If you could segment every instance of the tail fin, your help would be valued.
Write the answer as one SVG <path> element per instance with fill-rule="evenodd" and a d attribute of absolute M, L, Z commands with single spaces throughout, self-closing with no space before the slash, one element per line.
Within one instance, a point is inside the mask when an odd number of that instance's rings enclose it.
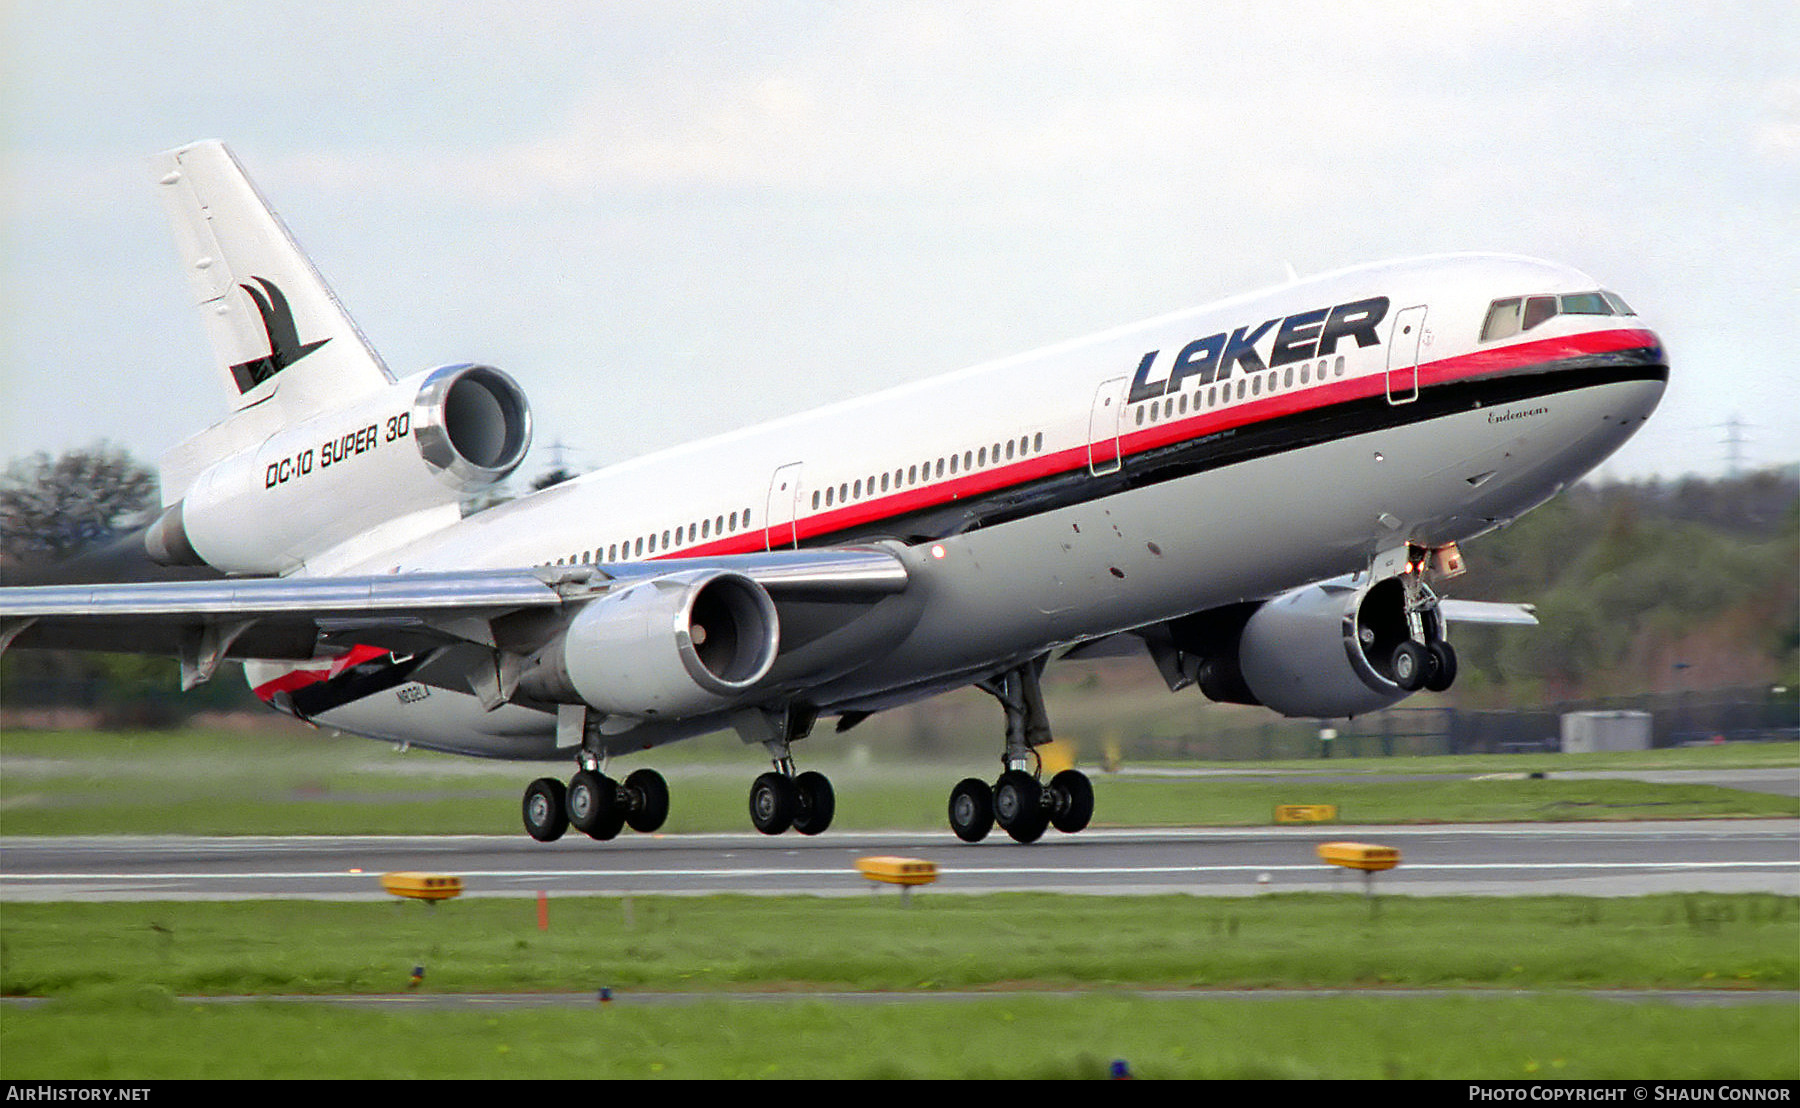
<path fill-rule="evenodd" d="M 344 405 L 360 395 L 393 384 L 394 378 L 224 144 L 211 140 L 169 151 L 153 159 L 154 176 L 174 225 L 183 268 L 206 325 L 219 371 L 235 398 L 232 417 L 182 444 L 162 460 L 164 500 L 172 503 L 201 469 L 282 427 Z"/>

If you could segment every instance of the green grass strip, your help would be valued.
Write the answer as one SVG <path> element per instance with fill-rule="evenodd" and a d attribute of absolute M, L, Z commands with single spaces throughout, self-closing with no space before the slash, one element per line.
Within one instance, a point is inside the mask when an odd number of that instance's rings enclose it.
<path fill-rule="evenodd" d="M 985 1000 L 882 1004 L 804 999 L 637 1006 L 628 998 L 586 1008 L 376 1011 L 321 1004 L 196 1005 L 142 993 L 97 994 L 28 1011 L 8 1011 L 0 1028 L 0 1076 L 8 1080 L 203 1078 L 527 1078 L 688 1079 L 715 1078 L 1101 1078 L 1117 1058 L 1139 1079 L 1796 1079 L 1800 1072 L 1800 1013 L 1793 1005 L 1690 1006 L 1569 996 L 1410 998 L 1386 996 L 1233 999 L 1003 996 Z"/>
<path fill-rule="evenodd" d="M 414 967 L 424 967 L 424 990 L 435 993 L 569 991 L 904 991 L 1232 987 L 1374 987 L 1800 989 L 1800 898 L 1761 894 L 1489 898 L 1282 894 L 1245 898 L 1188 897 L 934 896 L 926 891 L 904 906 L 899 898 L 652 897 L 551 899 L 545 931 L 531 899 L 477 899 L 443 902 L 169 902 L 6 904 L 0 915 L 0 991 L 13 996 L 54 996 L 96 988 L 154 988 L 177 994 L 374 993 L 406 991 Z"/>

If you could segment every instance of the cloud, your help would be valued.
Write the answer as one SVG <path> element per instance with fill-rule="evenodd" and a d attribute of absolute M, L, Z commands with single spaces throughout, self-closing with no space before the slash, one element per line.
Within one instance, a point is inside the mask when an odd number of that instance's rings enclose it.
<path fill-rule="evenodd" d="M 1787 76 L 1770 81 L 1762 98 L 1768 110 L 1768 118 L 1760 121 L 1755 130 L 1754 147 L 1760 155 L 1772 162 L 1788 165 L 1800 165 L 1800 76 Z"/>

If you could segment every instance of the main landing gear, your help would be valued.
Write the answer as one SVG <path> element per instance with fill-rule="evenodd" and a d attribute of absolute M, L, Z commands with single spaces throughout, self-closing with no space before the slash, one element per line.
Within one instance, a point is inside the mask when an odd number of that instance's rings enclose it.
<path fill-rule="evenodd" d="M 816 718 L 816 712 L 795 704 L 781 713 L 772 714 L 768 721 L 776 730 L 774 737 L 765 739 L 763 744 L 770 753 L 774 769 L 755 778 L 749 796 L 749 811 L 753 826 L 765 835 L 779 835 L 790 829 L 809 836 L 821 833 L 829 827 L 835 814 L 835 792 L 828 778 L 815 770 L 796 774 L 789 744 L 807 736 Z"/>
<path fill-rule="evenodd" d="M 1002 761 L 1005 769 L 992 785 L 978 778 L 966 778 L 953 788 L 948 805 L 949 824 L 960 839 L 971 843 L 983 840 L 996 823 L 1019 843 L 1036 842 L 1050 826 L 1069 834 L 1086 829 L 1093 813 L 1093 789 L 1086 775 L 1070 768 L 1055 774 L 1047 784 L 1041 781 L 1041 763 L 1034 749 L 1052 738 L 1039 684 L 1045 659 L 1039 657 L 977 685 L 999 701 L 1006 713 L 1006 746 Z"/>
<path fill-rule="evenodd" d="M 527 834 L 539 842 L 556 841 L 572 826 L 596 840 L 611 840 L 627 827 L 646 834 L 662 828 L 669 811 L 669 789 L 662 775 L 651 769 L 639 769 L 618 783 L 601 772 L 599 746 L 590 741 L 579 756 L 581 767 L 566 784 L 554 778 L 539 778 L 526 789 L 521 809 Z M 749 813 L 756 830 L 773 836 L 791 829 L 809 837 L 827 830 L 835 816 L 835 792 L 828 778 L 817 772 L 796 773 L 789 745 L 809 733 L 817 713 L 801 705 L 760 716 L 755 736 L 770 752 L 775 768 L 757 777 L 749 793 Z"/>
<path fill-rule="evenodd" d="M 651 769 L 637 769 L 620 784 L 595 768 L 583 767 L 566 784 L 554 778 L 540 778 L 527 787 L 523 800 L 523 819 L 528 834 L 540 843 L 558 840 L 571 826 L 597 840 L 612 840 L 626 827 L 641 833 L 655 832 L 665 823 L 669 808 L 669 791 L 663 776 Z"/>

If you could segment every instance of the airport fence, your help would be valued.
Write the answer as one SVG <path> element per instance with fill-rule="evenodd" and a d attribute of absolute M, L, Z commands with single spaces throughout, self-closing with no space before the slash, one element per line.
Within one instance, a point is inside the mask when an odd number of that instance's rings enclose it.
<path fill-rule="evenodd" d="M 1178 734 L 1116 734 L 1109 738 L 1128 760 L 1161 759 L 1229 761 L 1491 753 L 1553 752 L 1561 749 L 1562 718 L 1565 713 L 1592 711 L 1635 711 L 1651 715 L 1651 746 L 1659 748 L 1722 741 L 1800 741 L 1800 704 L 1791 688 L 1739 688 L 1573 701 L 1527 709 L 1467 709 L 1452 707 L 1399 707 L 1347 720 L 1312 721 L 1271 718 L 1252 724 L 1218 724 L 1201 717 L 1190 732 Z"/>

